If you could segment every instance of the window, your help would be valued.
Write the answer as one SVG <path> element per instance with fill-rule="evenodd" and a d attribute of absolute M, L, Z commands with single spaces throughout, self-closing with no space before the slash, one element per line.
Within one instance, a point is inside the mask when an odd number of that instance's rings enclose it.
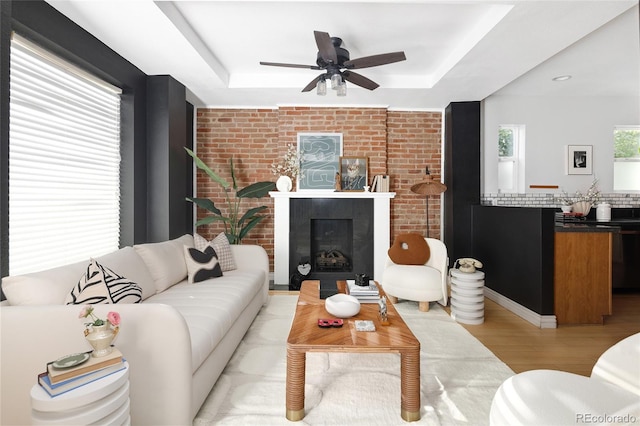
<path fill-rule="evenodd" d="M 640 126 L 616 126 L 614 129 L 614 165 L 613 169 L 614 173 L 613 187 L 614 191 L 640 191 Z"/>
<path fill-rule="evenodd" d="M 524 192 L 524 162 L 521 157 L 524 152 L 524 125 L 500 125 L 498 133 L 498 190 L 505 193 Z"/>
<path fill-rule="evenodd" d="M 120 91 L 14 34 L 11 48 L 9 155 L 9 274 L 15 275 L 85 260 L 90 256 L 98 256 L 117 249 L 119 245 L 120 211 Z"/>

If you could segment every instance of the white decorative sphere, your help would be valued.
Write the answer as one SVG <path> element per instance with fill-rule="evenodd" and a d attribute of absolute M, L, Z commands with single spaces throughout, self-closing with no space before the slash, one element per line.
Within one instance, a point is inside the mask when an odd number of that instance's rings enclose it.
<path fill-rule="evenodd" d="M 327 312 L 339 318 L 347 318 L 358 314 L 360 310 L 360 303 L 357 298 L 346 294 L 339 293 L 329 297 L 325 301 L 325 308 Z"/>

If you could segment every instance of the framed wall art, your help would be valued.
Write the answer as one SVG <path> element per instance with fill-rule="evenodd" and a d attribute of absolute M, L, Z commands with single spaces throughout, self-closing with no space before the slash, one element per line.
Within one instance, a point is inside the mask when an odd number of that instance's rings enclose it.
<path fill-rule="evenodd" d="M 589 175 L 593 174 L 593 152 L 592 154 L 593 147 L 590 145 L 568 145 L 567 150 L 567 174 L 572 175 Z"/>
<path fill-rule="evenodd" d="M 298 190 L 329 190 L 333 191 L 335 188 L 335 176 L 339 171 L 340 163 L 343 147 L 343 135 L 340 133 L 298 133 L 298 152 L 301 153 L 301 171 L 302 177 L 298 178 L 297 186 Z"/>
<path fill-rule="evenodd" d="M 340 166 L 341 188 L 342 191 L 364 191 L 364 187 L 368 184 L 368 173 L 367 175 L 368 164 L 367 157 L 347 157 L 345 156 L 340 158 Z"/>

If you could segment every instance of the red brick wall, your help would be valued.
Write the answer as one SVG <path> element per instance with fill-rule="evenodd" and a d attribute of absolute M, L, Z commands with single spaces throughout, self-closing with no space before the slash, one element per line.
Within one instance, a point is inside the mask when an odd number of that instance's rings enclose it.
<path fill-rule="evenodd" d="M 275 181 L 276 177 L 270 173 L 270 165 L 282 158 L 289 144 L 297 144 L 297 134 L 303 132 L 343 133 L 343 154 L 347 156 L 367 156 L 369 160 L 369 177 L 379 174 L 390 174 L 392 191 L 398 193 L 392 201 L 391 239 L 398 232 L 412 232 L 425 233 L 425 198 L 410 192 L 409 187 L 424 177 L 424 167 L 428 165 L 432 175 L 440 176 L 442 124 L 442 114 L 438 112 L 415 112 L 389 111 L 384 108 L 344 108 L 282 107 L 278 109 L 197 109 L 197 153 L 204 162 L 230 182 L 229 161 L 233 157 L 238 188 L 242 188 L 254 182 L 266 180 Z M 268 217 L 242 241 L 247 244 L 260 244 L 269 254 L 273 271 L 273 202 L 270 197 L 256 200 L 243 199 L 240 206 L 242 214 L 250 207 L 266 205 Z M 198 196 L 213 199 L 217 207 L 226 212 L 224 192 L 202 172 L 198 172 L 197 185 Z M 432 196 L 429 201 L 430 237 L 440 238 L 440 199 Z M 210 239 L 224 229 L 221 223 L 198 227 L 198 232 Z M 198 219 L 205 215 L 198 209 Z"/>

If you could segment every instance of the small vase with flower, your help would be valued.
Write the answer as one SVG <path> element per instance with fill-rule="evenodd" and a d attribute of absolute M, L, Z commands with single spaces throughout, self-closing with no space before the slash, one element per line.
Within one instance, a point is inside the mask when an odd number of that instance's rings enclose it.
<path fill-rule="evenodd" d="M 93 348 L 92 357 L 99 357 L 105 356 L 112 352 L 112 348 L 111 344 L 119 332 L 120 316 L 117 312 L 109 311 L 106 320 L 98 318 L 94 313 L 94 308 L 90 305 L 85 305 L 79 314 L 79 318 L 88 318 L 92 321 L 85 323 L 84 335 Z"/>

